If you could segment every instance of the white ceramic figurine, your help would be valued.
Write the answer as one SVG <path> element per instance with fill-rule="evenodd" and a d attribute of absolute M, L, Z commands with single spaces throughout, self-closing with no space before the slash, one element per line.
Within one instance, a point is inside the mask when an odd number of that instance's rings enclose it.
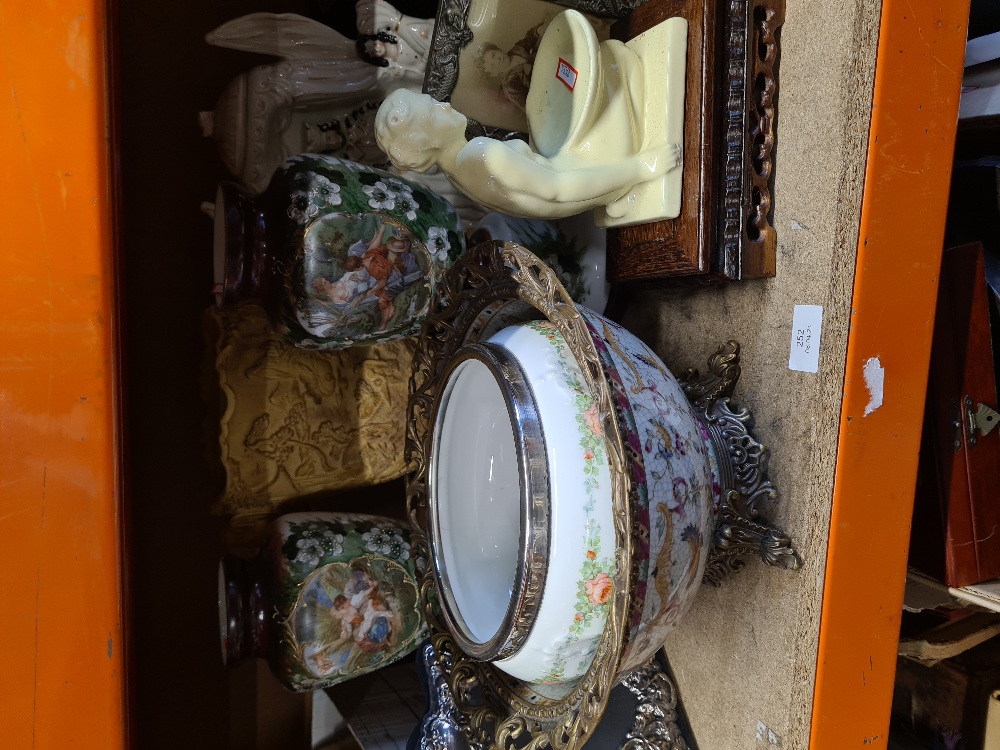
<path fill-rule="evenodd" d="M 349 39 L 322 23 L 296 14 L 253 13 L 231 20 L 206 35 L 206 42 L 216 46 L 279 57 L 279 61 L 257 66 L 233 79 L 223 92 L 213 110 L 198 115 L 205 135 L 214 137 L 227 168 L 251 191 L 264 191 L 273 173 L 286 159 L 301 152 L 324 153 L 369 165 L 386 166 L 386 159 L 374 140 L 373 121 L 378 105 L 390 91 L 403 87 L 419 90 L 423 80 L 434 20 L 405 16 L 383 0 L 360 0 L 357 5 L 359 40 Z"/>
<path fill-rule="evenodd" d="M 551 218 L 570 216 L 594 208 L 599 226 L 619 226 L 676 217 L 680 209 L 684 71 L 687 21 L 673 17 L 625 44 L 611 39 L 599 44 L 593 28 L 581 13 L 568 9 L 553 20 L 542 37 L 534 64 L 527 103 L 530 143 L 484 138 L 465 139 L 466 117 L 449 106 L 411 91 L 396 91 L 382 103 L 375 124 L 378 143 L 399 168 L 422 171 L 437 165 L 457 187 L 482 204 L 513 216 Z"/>
<path fill-rule="evenodd" d="M 434 19 L 421 19 L 403 14 L 385 0 L 360 0 L 356 5 L 359 55 L 365 60 L 385 69 L 384 75 L 402 80 L 402 84 L 417 91 L 422 84 L 434 27 Z"/>

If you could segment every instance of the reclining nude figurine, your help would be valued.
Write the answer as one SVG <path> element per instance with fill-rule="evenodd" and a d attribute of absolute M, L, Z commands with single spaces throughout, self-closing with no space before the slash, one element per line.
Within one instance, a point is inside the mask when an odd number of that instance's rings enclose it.
<path fill-rule="evenodd" d="M 460 190 L 486 207 L 517 217 L 561 218 L 594 209 L 598 226 L 619 226 L 676 217 L 680 206 L 684 70 L 687 22 L 680 18 L 669 19 L 626 44 L 612 39 L 598 44 L 596 34 L 583 14 L 568 9 L 552 20 L 541 39 L 534 63 L 527 101 L 530 142 L 477 137 L 466 141 L 467 118 L 448 104 L 409 90 L 394 91 L 381 105 L 375 121 L 376 141 L 397 167 L 420 172 L 437 165 Z"/>
<path fill-rule="evenodd" d="M 560 161 L 551 160 L 534 151 L 522 140 L 501 141 L 484 137 L 465 140 L 467 118 L 448 104 L 434 100 L 431 96 L 401 89 L 389 96 L 381 106 L 376 121 L 376 136 L 379 144 L 398 168 L 422 172 L 437 165 L 456 187 L 483 205 L 511 216 L 561 218 L 611 204 L 627 195 L 634 185 L 663 175 L 680 164 L 680 146 L 673 144 L 643 152 L 616 162 Z"/>

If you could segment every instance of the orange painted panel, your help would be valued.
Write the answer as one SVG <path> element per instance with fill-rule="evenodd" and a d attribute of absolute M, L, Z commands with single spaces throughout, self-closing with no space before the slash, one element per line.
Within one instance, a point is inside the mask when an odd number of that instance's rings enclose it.
<path fill-rule="evenodd" d="M 114 275 L 109 171 L 106 6 L 105 0 L 61 0 L 54 2 L 0 0 L 0 355 L 0 746 L 6 749 L 68 747 L 113 750 L 124 746 L 119 482 L 113 281 Z"/>
<path fill-rule="evenodd" d="M 886 746 L 931 339 L 953 153 L 969 7 L 968 0 L 931 3 L 885 0 L 882 10 L 874 96 L 839 441 L 810 744 L 811 750 L 832 750 Z"/>

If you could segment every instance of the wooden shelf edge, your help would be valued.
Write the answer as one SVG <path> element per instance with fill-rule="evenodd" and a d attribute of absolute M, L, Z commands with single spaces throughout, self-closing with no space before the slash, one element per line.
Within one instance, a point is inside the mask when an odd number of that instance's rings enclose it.
<path fill-rule="evenodd" d="M 841 750 L 846 747 L 886 746 L 894 678 L 921 424 L 957 119 L 969 2 L 914 5 L 904 0 L 885 0 L 882 6 L 873 103 L 840 428 L 811 727 L 811 750 Z M 884 403 L 873 411 L 864 375 L 866 367 L 884 372 Z"/>
<path fill-rule="evenodd" d="M 1000 614 L 1000 578 L 962 587 L 952 587 L 912 569 L 907 572 L 906 593 L 904 597 L 904 610 L 915 612 L 924 609 L 942 606 L 950 608 L 965 607 L 974 607 Z"/>
<path fill-rule="evenodd" d="M 46 749 L 70 745 L 87 750 L 118 750 L 126 746 L 123 640 L 120 416 L 112 193 L 110 174 L 108 54 L 108 6 L 106 0 L 63 0 L 57 4 L 0 2 L 0 34 L 4 41 L 4 64 L 0 70 L 0 137 L 4 143 L 0 259 L 0 462 L 0 588 L 5 594 L 0 626 L 6 646 L 0 690 L 2 747 Z"/>

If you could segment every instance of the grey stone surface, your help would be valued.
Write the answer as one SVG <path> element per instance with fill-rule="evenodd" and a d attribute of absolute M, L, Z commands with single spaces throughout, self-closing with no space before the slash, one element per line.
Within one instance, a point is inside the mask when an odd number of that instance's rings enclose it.
<path fill-rule="evenodd" d="M 676 373 L 688 367 L 704 368 L 707 356 L 730 337 L 743 344 L 743 375 L 735 396 L 755 411 L 759 438 L 772 449 L 771 474 L 781 493 L 778 506 L 765 510 L 794 540 L 806 564 L 797 572 L 770 569 L 755 561 L 719 589 L 703 587 L 694 606 L 666 645 L 699 746 L 708 750 L 741 750 L 770 747 L 765 736 L 770 729 L 786 750 L 808 747 L 826 554 L 870 115 L 881 3 L 877 0 L 852 0 L 840 5 L 816 0 L 787 0 L 786 21 L 781 32 L 774 204 L 774 221 L 778 234 L 777 278 L 717 288 L 669 289 L 636 293 L 622 321 L 651 345 Z M 793 306 L 818 303 L 824 310 L 819 372 L 814 374 L 788 370 Z M 765 740 L 757 739 L 762 724 Z"/>

